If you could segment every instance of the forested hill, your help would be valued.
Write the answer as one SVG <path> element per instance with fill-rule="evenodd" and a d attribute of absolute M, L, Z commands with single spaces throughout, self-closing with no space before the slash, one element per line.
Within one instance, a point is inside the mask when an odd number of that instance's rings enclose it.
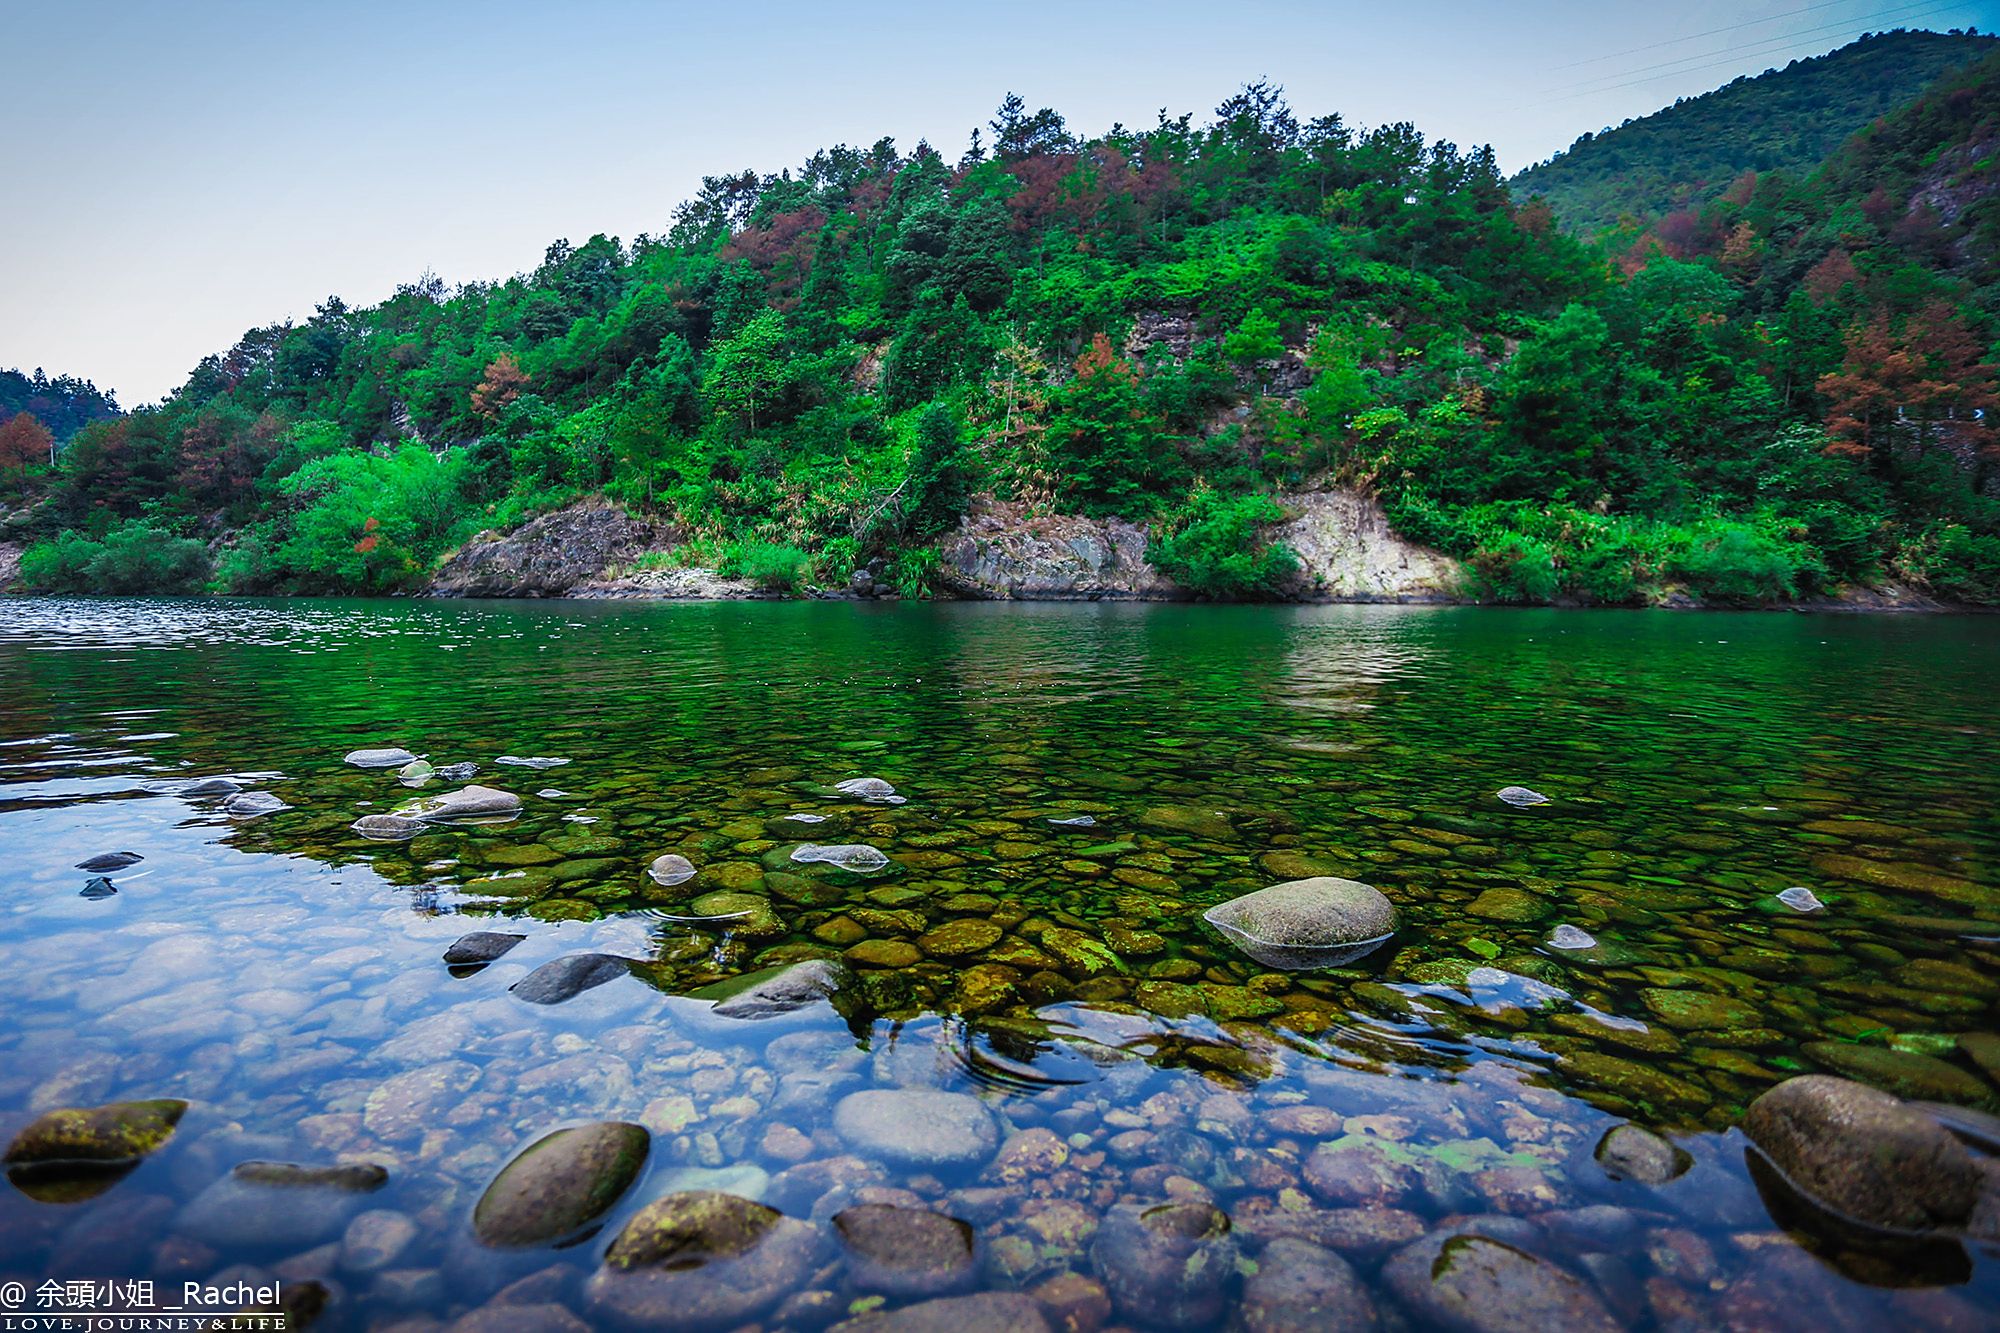
<path fill-rule="evenodd" d="M 1546 206 L 1512 197 L 1489 152 L 1429 141 L 1406 123 L 1359 130 L 1335 115 L 1298 116 L 1274 87 L 1250 85 L 1202 121 L 1188 114 L 1088 137 L 1011 96 L 954 160 L 924 145 L 833 146 L 790 171 L 709 177 L 662 234 L 555 243 L 530 273 L 453 290 L 425 279 L 368 308 L 329 298 L 308 320 L 252 330 L 159 406 L 82 429 L 55 468 L 0 463 L 0 493 L 14 495 L 1 537 L 31 540 L 22 574 L 41 590 L 399 591 L 423 586 L 443 553 L 470 536 L 591 495 L 623 503 L 684 539 L 674 557 L 784 585 L 841 584 L 865 561 L 907 594 L 929 590 L 939 545 L 985 491 L 1033 512 L 1117 516 L 1148 527 L 1151 563 L 1192 592 L 1255 598 L 1284 584 L 1294 555 L 1269 537 L 1284 495 L 1335 485 L 1373 491 L 1400 532 L 1465 559 L 1475 596 L 1503 600 L 1766 602 L 1893 578 L 1960 600 L 2000 601 L 2000 505 L 1991 497 L 1995 246 L 1994 144 L 2000 141 L 2000 56 L 1946 80 L 1851 143 L 1818 176 L 1762 176 L 1675 226 L 1601 252 L 1561 231 Z"/>
<path fill-rule="evenodd" d="M 1545 197 L 1562 226 L 1588 235 L 1630 219 L 1643 226 L 1681 209 L 1697 209 L 1716 198 L 1747 172 L 1810 172 L 1848 137 L 1907 102 L 1948 69 L 1975 61 L 2000 47 L 2000 37 L 1900 30 L 1869 35 L 1831 53 L 1735 80 L 1724 87 L 1600 133 L 1585 133 L 1562 153 L 1517 175 L 1511 182 L 1517 197 Z"/>

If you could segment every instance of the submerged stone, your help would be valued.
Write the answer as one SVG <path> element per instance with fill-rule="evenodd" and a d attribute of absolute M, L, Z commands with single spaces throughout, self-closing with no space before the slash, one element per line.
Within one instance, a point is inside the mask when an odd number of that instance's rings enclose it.
<path fill-rule="evenodd" d="M 488 963 L 508 953 L 527 937 L 521 934 L 479 931 L 463 935 L 451 944 L 443 954 L 443 962 L 452 965 L 467 965 Z"/>
<path fill-rule="evenodd" d="M 425 831 L 427 826 L 424 821 L 403 815 L 384 813 L 365 815 L 350 826 L 353 831 L 367 838 L 384 841 L 401 841 L 410 839 Z"/>
<path fill-rule="evenodd" d="M 504 755 L 495 759 L 494 763 L 538 770 L 546 770 L 569 764 L 571 760 L 567 758 L 553 757 L 528 757 Z"/>
<path fill-rule="evenodd" d="M 175 1230 L 205 1244 L 226 1249 L 257 1251 L 300 1249 L 337 1238 L 361 1206 L 361 1198 L 386 1183 L 387 1171 L 376 1165 L 309 1167 L 286 1163 L 252 1162 L 243 1164 L 190 1200 L 175 1220 Z"/>
<path fill-rule="evenodd" d="M 978 1274 L 977 1234 L 967 1222 L 929 1210 L 882 1204 L 865 1204 L 836 1213 L 830 1221 L 849 1257 L 849 1279 L 857 1289 L 895 1296 L 937 1296 L 971 1287 Z"/>
<path fill-rule="evenodd" d="M 390 768 L 400 768 L 415 761 L 418 757 L 403 748 L 373 748 L 352 751 L 344 756 L 344 762 L 354 766 L 373 769 Z"/>
<path fill-rule="evenodd" d="M 889 858 L 879 850 L 866 844 L 804 844 L 794 850 L 789 858 L 794 862 L 804 864 L 826 864 L 850 871 L 865 872 L 881 869 L 889 864 Z"/>
<path fill-rule="evenodd" d="M 967 1166 L 987 1161 L 998 1147 L 998 1129 L 989 1110 L 977 1098 L 962 1093 L 909 1089 L 870 1089 L 849 1094 L 835 1106 L 833 1130 L 858 1154 L 919 1170 Z"/>
<path fill-rule="evenodd" d="M 1994 1089 L 1968 1071 L 1935 1057 L 1888 1048 L 1835 1041 L 1808 1042 L 1802 1049 L 1814 1061 L 1838 1073 L 1904 1098 L 1971 1105 L 1988 1105 L 1994 1100 Z"/>
<path fill-rule="evenodd" d="M 1581 929 L 1572 925 L 1564 924 L 1556 927 L 1550 936 L 1548 942 L 1551 947 L 1562 950 L 1581 951 L 1595 948 L 1597 943 L 1595 938 Z"/>
<path fill-rule="evenodd" d="M 1287 1333 L 1307 1329 L 1370 1330 L 1378 1326 L 1378 1317 L 1365 1283 L 1339 1253 L 1297 1238 L 1281 1237 L 1271 1240 L 1259 1254 L 1256 1270 L 1243 1284 L 1241 1318 L 1246 1333 Z"/>
<path fill-rule="evenodd" d="M 1208 910 L 1203 918 L 1255 960 L 1268 966 L 1290 970 L 1337 966 L 1365 955 L 1387 940 L 1397 928 L 1396 910 L 1387 898 L 1371 886 L 1352 880 L 1324 876 L 1286 882 L 1224 902 Z"/>
<path fill-rule="evenodd" d="M 126 868 L 143 860 L 143 855 L 128 850 L 97 855 L 77 864 L 75 868 L 96 874 L 109 873 Z"/>
<path fill-rule="evenodd" d="M 1238 1250 L 1228 1216 L 1210 1204 L 1197 1202 L 1147 1204 L 1127 1202 L 1110 1209 L 1099 1226 L 1092 1247 L 1092 1258 L 1117 1312 L 1133 1322 L 1173 1329 L 1190 1329 L 1218 1323 L 1224 1311 L 1228 1283 L 1235 1275 Z"/>
<path fill-rule="evenodd" d="M 1693 1159 L 1685 1150 L 1658 1134 L 1636 1125 L 1622 1124 L 1607 1131 L 1600 1139 L 1593 1153 L 1594 1159 L 1607 1175 L 1616 1180 L 1632 1180 L 1646 1185 L 1659 1186 L 1682 1175 L 1693 1165 Z"/>
<path fill-rule="evenodd" d="M 893 785 L 882 779 L 871 777 L 863 777 L 846 780 L 835 784 L 835 790 L 852 798 L 878 804 L 901 804 L 906 800 L 897 793 Z"/>
<path fill-rule="evenodd" d="M 852 973 L 841 964 L 827 959 L 813 959 L 765 969 L 692 991 L 689 998 L 711 1001 L 714 1015 L 741 1020 L 765 1020 L 832 1001 L 852 979 Z"/>
<path fill-rule="evenodd" d="M 117 888 L 108 878 L 98 876 L 90 879 L 79 893 L 80 896 L 90 900 L 100 900 L 117 894 Z"/>
<path fill-rule="evenodd" d="M 1550 803 L 1550 798 L 1532 789 L 1521 786 L 1506 786 L 1496 793 L 1498 799 L 1512 806 L 1525 807 Z"/>
<path fill-rule="evenodd" d="M 289 808 L 288 804 L 281 798 L 272 793 L 251 791 L 240 793 L 230 797 L 223 804 L 223 811 L 232 816 L 248 818 L 260 816 Z"/>
<path fill-rule="evenodd" d="M 455 791 L 418 799 L 399 807 L 395 813 L 431 823 L 443 823 L 506 818 L 519 814 L 522 803 L 519 797 L 511 793 L 473 784 Z"/>
<path fill-rule="evenodd" d="M 1757 1098 L 1744 1114 L 1743 1131 L 1792 1186 L 1840 1216 L 1868 1225 L 1902 1231 L 1920 1231 L 1963 1224 L 1979 1201 L 1983 1178 L 1977 1161 L 1951 1133 L 1920 1111 L 1885 1092 L 1848 1080 L 1820 1074 L 1791 1078 Z"/>
<path fill-rule="evenodd" d="M 733 1328 L 747 1322 L 805 1283 L 819 1252 L 819 1238 L 813 1228 L 764 1205 L 731 1194 L 698 1190 L 673 1193 L 647 1206 L 630 1220 L 606 1252 L 604 1264 L 585 1286 L 587 1309 L 599 1319 L 628 1328 L 672 1328 L 697 1333 Z"/>
<path fill-rule="evenodd" d="M 511 987 L 511 992 L 524 1001 L 545 1005 L 561 1003 L 589 990 L 630 973 L 631 960 L 606 954 L 585 953 L 564 956 L 542 965 Z"/>
<path fill-rule="evenodd" d="M 409 786 L 420 786 L 429 781 L 436 775 L 436 769 L 426 760 L 416 759 L 398 769 L 397 774 L 399 781 Z"/>
<path fill-rule="evenodd" d="M 1055 827 L 1081 828 L 1094 828 L 1098 822 L 1094 816 L 1086 814 L 1072 816 L 1060 817 L 1049 817 L 1048 822 Z"/>
<path fill-rule="evenodd" d="M 936 1298 L 885 1313 L 869 1314 L 834 1325 L 829 1333 L 1050 1333 L 1051 1325 L 1042 1305 L 1031 1295 L 1016 1291 L 992 1291 L 968 1295 Z M 1098 1327 L 1095 1323 L 1079 1322 L 1062 1326 L 1068 1331 Z"/>
<path fill-rule="evenodd" d="M 206 797 L 231 795 L 241 791 L 242 786 L 229 778 L 215 777 L 192 782 L 181 788 L 179 794 L 187 796 L 201 796 Z"/>
<path fill-rule="evenodd" d="M 503 1167 L 484 1192 L 474 1210 L 473 1227 L 478 1240 L 491 1247 L 518 1247 L 542 1244 L 565 1238 L 605 1214 L 635 1181 L 649 1153 L 650 1133 L 640 1125 L 622 1122 L 603 1122 L 557 1130 L 534 1142 Z"/>
<path fill-rule="evenodd" d="M 1482 1235 L 1439 1231 L 1396 1253 L 1382 1268 L 1382 1278 L 1420 1325 L 1477 1333 L 1560 1329 L 1567 1333 L 1616 1333 L 1622 1326 L 1591 1288 L 1575 1274 L 1503 1241 Z"/>

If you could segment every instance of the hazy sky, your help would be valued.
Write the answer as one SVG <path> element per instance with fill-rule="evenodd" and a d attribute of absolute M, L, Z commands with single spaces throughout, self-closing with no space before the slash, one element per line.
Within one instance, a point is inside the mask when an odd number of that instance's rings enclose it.
<path fill-rule="evenodd" d="M 1409 119 L 1434 138 L 1493 145 L 1510 173 L 1564 147 L 1577 136 L 1876 29 L 2000 27 L 2000 1 L 1686 0 L 1682 3 L 1278 3 L 1273 0 L 985 5 L 846 3 L 439 2 L 0 0 L 0 182 L 0 365 L 87 376 L 133 407 L 174 389 L 203 354 L 224 349 L 248 328 L 309 313 L 329 293 L 372 304 L 429 268 L 451 283 L 504 277 L 535 266 L 551 239 L 661 232 L 704 174 L 793 166 L 820 146 L 892 136 L 906 149 L 924 137 L 954 158 L 1008 90 L 1059 110 L 1079 132 L 1150 124 L 1160 107 L 1203 115 L 1240 84 L 1264 75 L 1284 85 L 1300 118 L 1337 110 L 1358 125 Z"/>

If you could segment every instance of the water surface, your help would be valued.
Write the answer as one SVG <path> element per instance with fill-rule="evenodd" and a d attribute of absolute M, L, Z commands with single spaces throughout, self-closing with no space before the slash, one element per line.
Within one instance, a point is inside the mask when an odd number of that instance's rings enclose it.
<path fill-rule="evenodd" d="M 1394 1254 L 1428 1233 L 1498 1236 L 1631 1327 L 1980 1328 L 2000 1317 L 1994 1258 L 1953 1244 L 1891 1259 L 1803 1228 L 1748 1172 L 1738 1121 L 1747 1102 L 1786 1076 L 1888 1049 L 1938 1058 L 1970 1083 L 1915 1091 L 1973 1101 L 1997 1095 L 1953 1040 L 2000 1026 L 2000 783 L 1992 718 L 2000 629 L 1993 620 L 1381 608 L 11 600 L 0 606 L 0 909 L 0 1134 L 53 1107 L 162 1096 L 193 1103 L 170 1144 L 97 1196 L 64 1203 L 0 1193 L 0 1270 L 27 1281 L 259 1272 L 326 1285 L 330 1328 L 455 1319 L 494 1300 L 567 1307 L 594 1324 L 584 1285 L 622 1223 L 649 1200 L 694 1187 L 758 1198 L 822 1232 L 817 1260 L 761 1325 L 804 1328 L 918 1297 L 880 1294 L 841 1254 L 829 1217 L 866 1202 L 942 1210 L 977 1232 L 979 1287 L 1062 1294 L 1132 1264 L 1111 1220 L 1122 1204 L 1195 1201 L 1227 1213 L 1226 1268 L 1210 1297 L 1233 1309 L 1273 1236 L 1304 1235 L 1341 1254 L 1386 1321 L 1425 1325 L 1391 1280 Z M 512 1153 L 555 1126 L 614 1118 L 652 1130 L 651 1166 L 594 1237 L 567 1248 L 492 1252 L 470 1240 L 471 1206 Z M 1338 971 L 1266 970 L 1200 922 L 1203 909 L 1266 884 L 1319 872 L 1369 881 L 1396 901 L 1403 929 L 1387 947 Z M 961 1165 L 898 1163 L 841 1135 L 833 1109 L 857 1090 L 954 1090 L 980 1098 L 1004 1146 Z M 524 797 L 518 820 L 373 843 L 348 826 L 416 794 L 344 753 L 397 745 Z M 286 1234 L 232 1235 L 199 1199 L 242 1160 L 380 1162 L 390 1183 L 364 1199 L 306 1200 Z M 856 972 L 842 1005 L 759 1024 L 715 1020 L 689 992 L 778 962 L 844 957 Z M 1673 1138 L 1693 1165 L 1665 1185 L 1613 1180 L 1592 1156 L 1607 1130 L 1630 1121 Z M 554 1006 L 529 1005 L 507 989 L 543 962 L 582 951 L 636 959 L 634 972 Z M 281 797 L 289 809 L 243 819 L 180 787 L 214 775 Z M 790 860 L 800 841 L 876 846 L 891 864 L 862 876 Z M 492 966 L 455 975 L 440 953 L 477 928 L 528 937 Z M 837 800 L 830 785 L 864 775 L 893 783 L 902 805 Z M 123 849 L 145 857 L 88 894 L 84 858 Z M 694 882 L 662 889 L 642 872 L 667 851 L 700 868 Z M 750 917 L 689 922 L 711 892 L 749 895 Z M 1829 910 L 1800 916 L 1774 897 L 1807 886 Z M 1529 809 L 1493 797 L 1515 783 L 1553 798 Z M 1559 926 L 1587 933 L 1591 948 L 1554 948 Z"/>

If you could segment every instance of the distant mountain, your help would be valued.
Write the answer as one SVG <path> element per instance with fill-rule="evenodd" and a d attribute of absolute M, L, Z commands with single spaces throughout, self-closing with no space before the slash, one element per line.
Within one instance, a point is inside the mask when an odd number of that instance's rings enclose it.
<path fill-rule="evenodd" d="M 1583 134 L 1569 149 L 1513 178 L 1516 197 L 1542 196 L 1565 229 L 1590 234 L 1632 219 L 1643 225 L 1680 209 L 1697 209 L 1721 195 L 1745 172 L 1806 172 L 1821 163 L 1852 135 L 1913 98 L 1942 74 L 2000 49 L 2000 38 L 1973 34 L 1901 30 L 1869 35 L 1826 55 L 1797 61 L 1755 77 L 1744 76 L 1721 88 L 1599 134 Z"/>
<path fill-rule="evenodd" d="M 0 369 L 0 423 L 25 412 L 38 419 L 58 440 L 66 441 L 89 423 L 116 417 L 122 414 L 112 394 L 99 391 L 91 382 L 64 375 L 51 379 L 39 367 L 30 375 L 14 369 Z"/>

